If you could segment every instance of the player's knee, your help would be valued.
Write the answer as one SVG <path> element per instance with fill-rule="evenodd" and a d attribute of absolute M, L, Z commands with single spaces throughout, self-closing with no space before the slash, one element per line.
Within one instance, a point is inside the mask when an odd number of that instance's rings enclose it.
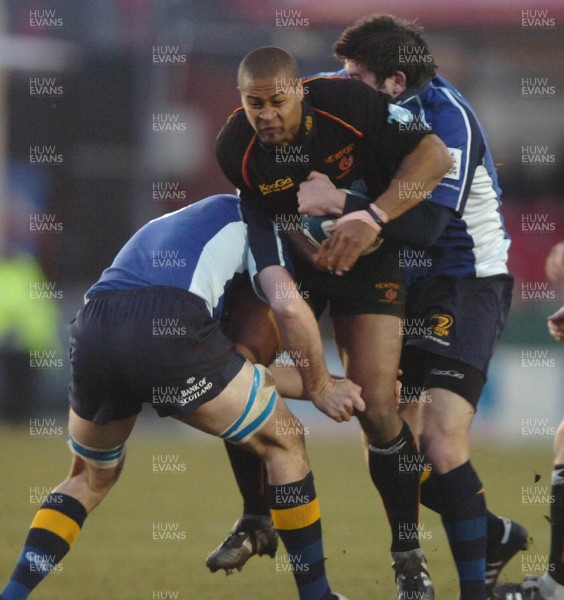
<path fill-rule="evenodd" d="M 465 439 L 467 431 L 465 426 L 450 420 L 425 420 L 421 432 L 421 444 L 423 449 L 432 445 L 443 447 L 456 446 Z"/>
<path fill-rule="evenodd" d="M 125 444 L 120 445 L 109 449 L 102 449 L 96 448 L 82 444 L 75 439 L 72 435 L 69 435 L 68 445 L 70 450 L 73 455 L 81 458 L 84 462 L 90 466 L 100 470 L 111 470 L 117 467 L 123 460 L 126 450 Z"/>
<path fill-rule="evenodd" d="M 364 412 L 357 415 L 362 428 L 369 441 L 373 443 L 385 443 L 398 434 L 402 426 L 402 421 L 396 408 L 388 406 L 376 405 L 365 398 L 366 408 Z"/>
<path fill-rule="evenodd" d="M 123 459 L 122 462 L 115 467 L 110 469 L 104 469 L 88 468 L 85 474 L 88 488 L 91 493 L 102 498 L 106 495 L 118 480 L 123 467 Z"/>
<path fill-rule="evenodd" d="M 115 483 L 118 479 L 122 471 L 126 452 L 125 444 L 109 449 L 98 449 L 81 444 L 71 435 L 68 443 L 76 463 L 70 476 L 82 479 L 84 483 L 91 492 L 95 494 L 107 492 Z"/>
<path fill-rule="evenodd" d="M 468 460 L 468 433 L 466 428 L 457 424 L 444 422 L 425 423 L 420 436 L 420 450 L 427 458 L 437 472 L 444 473 L 449 471 L 459 466 Z"/>

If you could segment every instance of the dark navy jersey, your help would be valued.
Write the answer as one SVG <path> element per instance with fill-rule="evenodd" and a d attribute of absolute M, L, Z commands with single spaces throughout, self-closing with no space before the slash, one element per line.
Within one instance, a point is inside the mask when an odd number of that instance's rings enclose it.
<path fill-rule="evenodd" d="M 316 78 L 304 81 L 304 96 L 301 128 L 292 144 L 281 146 L 266 146 L 261 143 L 242 109 L 234 111 L 217 138 L 217 159 L 226 176 L 240 191 L 244 216 L 249 224 L 249 240 L 258 261 L 263 256 L 270 257 L 275 249 L 271 231 L 263 223 L 270 218 L 283 229 L 290 216 L 298 216 L 297 193 L 300 185 L 313 170 L 326 174 L 337 187 L 357 191 L 376 199 L 388 186 L 402 159 L 409 154 L 427 133 L 404 126 L 414 119 L 410 112 L 391 103 L 386 95 L 375 91 L 360 82 L 340 77 Z"/>
<path fill-rule="evenodd" d="M 111 266 L 104 271 L 98 281 L 86 293 L 87 299 L 100 290 L 121 290 L 152 286 L 171 286 L 191 292 L 204 300 L 211 315 L 216 319 L 220 316 L 225 292 L 235 276 L 248 270 L 254 276 L 256 272 L 255 261 L 248 244 L 247 226 L 243 221 L 237 195 L 215 195 L 151 221 L 134 234 L 117 255 Z M 278 264 L 292 269 L 281 241 L 278 237 L 278 252 L 269 264 Z"/>
<path fill-rule="evenodd" d="M 415 116 L 415 124 L 427 125 L 446 145 L 453 161 L 453 166 L 432 192 L 430 200 L 453 210 L 455 214 L 432 247 L 424 250 L 405 249 L 402 262 L 407 283 L 423 278 L 442 276 L 461 278 L 466 277 L 484 277 L 508 273 L 507 262 L 510 239 L 505 229 L 500 211 L 501 195 L 496 172 L 486 136 L 469 103 L 448 81 L 441 77 L 436 77 L 420 88 L 407 90 L 395 100 L 397 104 L 412 111 Z M 333 75 L 346 76 L 346 71 L 342 70 Z"/>

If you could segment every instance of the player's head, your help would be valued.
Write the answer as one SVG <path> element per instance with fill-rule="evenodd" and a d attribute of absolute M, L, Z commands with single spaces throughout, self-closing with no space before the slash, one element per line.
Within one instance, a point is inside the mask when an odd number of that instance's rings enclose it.
<path fill-rule="evenodd" d="M 422 29 L 414 22 L 387 15 L 374 14 L 364 17 L 343 32 L 334 45 L 335 55 L 345 61 L 345 68 L 350 77 L 360 79 L 372 87 L 396 97 L 406 89 L 423 85 L 435 76 L 436 66 L 425 41 L 422 36 Z"/>
<path fill-rule="evenodd" d="M 281 48 L 273 47 L 263 47 L 250 52 L 241 62 L 238 72 L 238 85 L 244 109 L 248 120 L 263 143 L 271 145 L 281 145 L 291 143 L 300 129 L 302 114 L 303 88 L 299 79 L 297 66 L 293 58 Z"/>

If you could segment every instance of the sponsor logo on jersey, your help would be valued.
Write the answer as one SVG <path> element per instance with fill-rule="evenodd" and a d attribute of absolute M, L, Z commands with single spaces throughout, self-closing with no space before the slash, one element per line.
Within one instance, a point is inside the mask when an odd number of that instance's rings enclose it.
<path fill-rule="evenodd" d="M 259 184 L 259 189 L 263 196 L 265 196 L 274 192 L 280 192 L 289 189 L 295 185 L 291 177 L 285 178 L 279 178 L 274 182 L 270 184 L 267 183 Z"/>
<path fill-rule="evenodd" d="M 337 161 L 350 154 L 354 148 L 355 143 L 351 143 L 337 152 L 328 156 L 324 160 L 325 163 L 330 164 Z"/>
<path fill-rule="evenodd" d="M 395 104 L 390 103 L 388 106 L 388 115 L 387 122 L 390 123 L 396 122 L 402 124 L 407 124 L 413 122 L 414 118 L 414 114 L 409 110 L 399 106 Z"/>
<path fill-rule="evenodd" d="M 446 178 L 458 180 L 460 178 L 461 170 L 462 150 L 456 148 L 452 148 L 448 147 L 447 149 L 452 161 L 452 165 L 450 169 L 443 177 Z"/>
<path fill-rule="evenodd" d="M 445 314 L 436 314 L 431 317 L 431 321 L 433 324 L 433 332 L 436 336 L 443 337 L 448 336 L 450 332 L 450 328 L 453 326 L 454 320 L 452 316 Z"/>

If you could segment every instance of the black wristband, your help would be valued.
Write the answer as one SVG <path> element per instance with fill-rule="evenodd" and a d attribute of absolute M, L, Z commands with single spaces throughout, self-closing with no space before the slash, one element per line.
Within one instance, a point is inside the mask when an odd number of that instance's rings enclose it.
<path fill-rule="evenodd" d="M 361 210 L 366 210 L 366 207 L 369 206 L 371 201 L 369 197 L 365 196 L 362 194 L 357 193 L 346 190 L 343 191 L 346 191 L 346 196 L 345 203 L 343 209 L 343 215 L 351 212 L 355 212 Z"/>
<path fill-rule="evenodd" d="M 373 220 L 376 222 L 379 227 L 383 229 L 385 224 L 376 212 L 371 206 L 371 199 L 363 194 L 346 190 L 346 195 L 345 204 L 343 210 L 343 215 L 353 212 L 364 210 L 368 212 Z"/>
<path fill-rule="evenodd" d="M 375 222 L 379 225 L 381 229 L 384 229 L 385 224 L 384 222 L 379 216 L 373 208 L 369 204 L 365 209 L 370 215 Z"/>

